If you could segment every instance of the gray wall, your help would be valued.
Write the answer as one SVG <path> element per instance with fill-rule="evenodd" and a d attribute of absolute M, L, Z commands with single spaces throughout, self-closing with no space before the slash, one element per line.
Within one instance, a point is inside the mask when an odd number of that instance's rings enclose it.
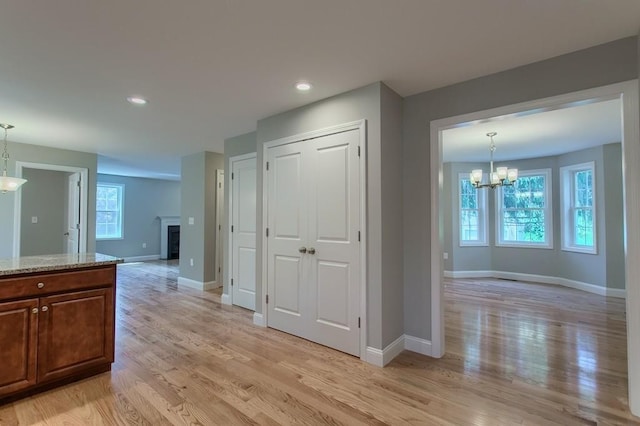
<path fill-rule="evenodd" d="M 8 167 L 8 174 L 15 176 L 15 161 L 54 165 L 58 165 L 84 168 L 88 168 L 88 180 L 87 184 L 88 194 L 87 241 L 87 252 L 95 252 L 96 248 L 95 241 L 95 219 L 97 155 L 89 153 L 18 143 L 8 142 L 8 149 L 10 156 Z M 13 257 L 13 238 L 15 193 L 0 194 L 0 243 L 0 258 L 6 258 Z M 22 186 L 29 185 L 29 181 Z"/>
<path fill-rule="evenodd" d="M 97 240 L 95 249 L 100 253 L 107 254 L 118 257 L 131 257 L 160 255 L 160 220 L 158 216 L 180 216 L 180 182 L 176 181 L 98 174 L 97 179 L 99 183 L 112 183 L 124 185 L 123 223 L 123 240 Z M 146 242 L 146 248 L 141 247 Z"/>
<path fill-rule="evenodd" d="M 181 223 L 180 256 L 179 268 L 181 277 L 203 283 L 214 282 L 215 274 L 216 216 L 216 170 L 224 168 L 224 157 L 220 154 L 209 152 L 203 152 L 183 157 L 181 169 Z M 189 217 L 194 217 L 194 225 L 188 225 Z M 194 266 L 190 266 L 190 259 L 194 260 Z"/>
<path fill-rule="evenodd" d="M 396 160 L 397 152 L 391 158 L 388 168 L 382 169 L 382 153 L 392 146 L 399 150 L 400 133 L 396 123 L 401 105 L 397 98 L 381 83 L 375 83 L 364 87 L 259 121 L 257 127 L 258 165 L 262 164 L 262 144 L 277 139 L 361 119 L 367 119 L 367 245 L 368 259 L 367 282 L 367 344 L 372 347 L 382 349 L 401 334 L 393 335 L 403 328 L 402 295 L 402 275 L 398 261 L 401 255 L 383 257 L 383 228 L 401 230 L 402 206 L 383 210 L 382 206 L 390 196 L 393 203 L 402 200 L 399 175 L 391 176 L 400 172 L 401 164 Z M 262 200 L 263 169 L 258 167 L 257 199 Z M 262 267 L 262 241 L 258 239 L 257 246 L 258 272 Z M 257 275 L 257 300 L 261 302 L 263 297 L 261 274 Z M 265 229 L 262 220 L 262 202 L 257 205 L 258 229 Z M 393 235 L 388 243 L 396 247 L 403 235 Z M 383 175 L 388 176 L 398 186 L 382 185 Z M 381 119 L 382 109 L 389 118 L 383 123 Z M 261 304 L 257 302 L 257 311 L 261 312 Z M 391 186 L 394 193 L 388 194 Z"/>
<path fill-rule="evenodd" d="M 28 180 L 28 184 L 24 184 L 21 190 L 21 219 L 20 256 L 66 253 L 66 241 L 64 235 L 66 231 L 68 179 L 70 173 L 57 171 L 24 168 L 22 177 Z M 35 215 L 38 219 L 38 223 L 33 224 L 32 219 Z"/>
<path fill-rule="evenodd" d="M 229 263 L 230 255 L 227 242 L 229 241 L 229 219 L 228 214 L 229 200 L 229 196 L 231 192 L 231 181 L 230 177 L 231 169 L 230 159 L 235 156 L 252 153 L 256 153 L 256 146 L 257 137 L 256 132 L 252 132 L 224 140 L 224 168 L 227 173 L 227 179 L 225 179 L 224 198 L 225 211 L 223 229 L 223 241 L 225 242 L 223 248 L 223 294 L 230 294 L 230 287 L 231 272 L 228 267 Z"/>
<path fill-rule="evenodd" d="M 450 247 L 450 259 L 444 263 L 446 270 L 461 271 L 489 270 L 558 277 L 611 288 L 624 288 L 624 255 L 622 239 L 623 227 L 622 176 L 621 143 L 614 143 L 556 156 L 506 162 L 495 166 L 506 165 L 523 170 L 551 168 L 552 172 L 553 249 L 535 248 L 497 247 L 495 229 L 495 191 L 488 190 L 489 247 L 460 247 L 459 242 L 459 226 L 458 203 L 459 190 L 457 186 L 458 172 L 466 172 L 478 167 L 488 168 L 488 164 L 466 163 L 447 163 L 443 169 L 450 172 L 445 175 L 446 188 L 451 188 L 448 196 L 443 197 L 444 217 L 451 217 L 449 230 L 445 220 L 445 248 Z M 560 185 L 559 167 L 583 163 L 595 161 L 597 229 L 597 254 L 587 254 L 561 250 L 562 243 Z"/>
<path fill-rule="evenodd" d="M 412 313 L 405 316 L 405 333 L 416 337 L 431 339 L 430 284 L 430 239 L 430 223 L 431 207 L 429 201 L 430 173 L 430 122 L 434 120 L 558 95 L 638 78 L 638 37 L 630 37 L 598 46 L 460 83 L 411 96 L 404 99 L 403 112 L 403 158 L 404 170 L 403 181 L 404 193 L 413 195 L 404 199 L 404 238 L 405 312 Z"/>

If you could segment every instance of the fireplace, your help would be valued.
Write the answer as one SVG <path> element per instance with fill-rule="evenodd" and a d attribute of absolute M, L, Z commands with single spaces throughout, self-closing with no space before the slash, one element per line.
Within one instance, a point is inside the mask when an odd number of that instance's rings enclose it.
<path fill-rule="evenodd" d="M 167 253 L 167 259 L 179 259 L 180 243 L 180 225 L 168 225 Z"/>
<path fill-rule="evenodd" d="M 160 216 L 159 218 L 161 222 L 160 229 L 161 234 L 160 237 L 160 247 L 161 245 L 160 255 L 161 259 L 169 259 L 169 235 L 168 228 L 171 226 L 180 226 L 180 216 Z"/>

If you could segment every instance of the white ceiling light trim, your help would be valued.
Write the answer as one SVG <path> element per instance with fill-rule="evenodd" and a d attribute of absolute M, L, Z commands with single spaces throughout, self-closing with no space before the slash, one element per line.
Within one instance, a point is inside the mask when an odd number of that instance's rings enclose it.
<path fill-rule="evenodd" d="M 145 105 L 149 102 L 148 101 L 146 98 L 138 96 L 130 96 L 126 98 L 129 103 L 136 105 Z"/>
<path fill-rule="evenodd" d="M 298 81 L 295 86 L 298 91 L 305 92 L 309 91 L 313 87 L 311 83 L 307 81 Z"/>

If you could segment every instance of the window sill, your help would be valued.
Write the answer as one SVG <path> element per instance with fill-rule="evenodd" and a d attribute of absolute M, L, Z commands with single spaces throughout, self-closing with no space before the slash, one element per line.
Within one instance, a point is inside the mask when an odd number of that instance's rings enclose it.
<path fill-rule="evenodd" d="M 570 252 L 582 254 L 596 255 L 598 254 L 597 249 L 586 249 L 575 247 L 562 247 L 561 250 L 566 252 Z"/>
<path fill-rule="evenodd" d="M 543 244 L 534 244 L 516 243 L 510 244 L 512 243 L 496 243 L 495 245 L 496 247 L 507 248 L 514 248 L 537 249 L 549 249 L 549 250 L 553 249 L 553 245 L 547 244 L 541 243 Z"/>

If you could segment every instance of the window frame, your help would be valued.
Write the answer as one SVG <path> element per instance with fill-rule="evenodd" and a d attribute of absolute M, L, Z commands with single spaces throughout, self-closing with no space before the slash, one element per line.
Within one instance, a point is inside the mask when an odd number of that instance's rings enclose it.
<path fill-rule="evenodd" d="M 597 224 L 597 207 L 596 172 L 595 161 L 594 161 L 560 167 L 560 179 L 561 183 L 560 188 L 561 216 L 561 249 L 564 251 L 598 255 Z M 582 171 L 590 171 L 592 184 L 592 204 L 590 208 L 592 213 L 593 235 L 593 243 L 592 247 L 579 245 L 575 244 L 575 227 L 573 213 L 575 208 L 575 177 L 577 173 Z"/>
<path fill-rule="evenodd" d="M 124 240 L 124 215 L 125 185 L 119 183 L 101 182 L 96 183 L 96 229 L 95 231 L 96 241 Z M 110 210 L 99 210 L 97 207 L 98 196 L 97 194 L 99 186 L 108 187 L 114 187 L 118 188 L 119 196 L 119 208 L 118 213 L 119 217 L 120 229 L 119 236 L 115 236 L 101 237 L 98 234 L 98 223 L 97 225 L 98 212 L 103 211 L 112 211 Z"/>
<path fill-rule="evenodd" d="M 523 177 L 543 175 L 545 178 L 545 183 L 544 190 L 545 194 L 543 211 L 545 219 L 544 224 L 545 242 L 532 242 L 516 241 L 518 242 L 505 241 L 503 237 L 503 198 L 504 192 L 501 186 L 496 189 L 495 206 L 495 239 L 495 247 L 517 248 L 554 249 L 553 222 L 553 208 L 552 203 L 553 199 L 552 168 L 545 168 L 543 169 L 519 170 L 518 180 Z"/>
<path fill-rule="evenodd" d="M 458 175 L 456 197 L 457 195 L 458 233 L 458 241 L 460 247 L 489 247 L 488 234 L 488 204 L 486 191 L 482 189 L 475 189 L 477 196 L 477 201 L 478 221 L 478 233 L 480 238 L 476 241 L 466 241 L 462 239 L 462 222 L 461 218 L 462 214 L 462 202 L 461 183 L 463 180 L 470 181 L 468 172 L 460 172 Z M 470 211 L 475 209 L 466 209 Z"/>

